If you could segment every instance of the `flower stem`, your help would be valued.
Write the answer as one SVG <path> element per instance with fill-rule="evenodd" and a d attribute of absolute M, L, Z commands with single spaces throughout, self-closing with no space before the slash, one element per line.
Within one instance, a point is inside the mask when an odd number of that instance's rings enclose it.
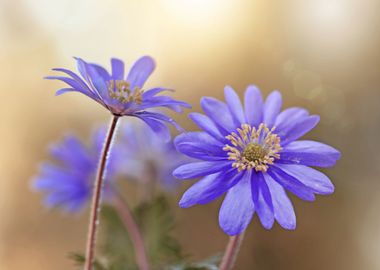
<path fill-rule="evenodd" d="M 97 233 L 97 229 L 99 222 L 99 216 L 103 183 L 107 161 L 111 146 L 113 138 L 115 134 L 117 124 L 119 117 L 117 116 L 113 116 L 107 135 L 100 158 L 97 174 L 95 182 L 94 191 L 92 197 L 91 211 L 90 216 L 86 249 L 86 257 L 84 269 L 87 270 L 92 270 L 93 268 L 94 257 L 96 240 Z"/>
<path fill-rule="evenodd" d="M 226 248 L 225 253 L 222 259 L 222 261 L 220 265 L 219 270 L 229 270 L 233 269 L 234 264 L 237 257 L 237 255 L 240 249 L 240 246 L 243 240 L 244 236 L 244 232 L 239 235 L 234 236 L 230 236 L 230 238 Z"/>
<path fill-rule="evenodd" d="M 136 260 L 138 266 L 140 270 L 149 270 L 148 257 L 144 245 L 143 239 L 139 228 L 134 219 L 130 209 L 127 203 L 123 198 L 121 194 L 114 189 L 114 198 L 113 202 L 114 206 L 117 211 L 119 216 L 123 223 L 132 241 L 134 247 Z"/>

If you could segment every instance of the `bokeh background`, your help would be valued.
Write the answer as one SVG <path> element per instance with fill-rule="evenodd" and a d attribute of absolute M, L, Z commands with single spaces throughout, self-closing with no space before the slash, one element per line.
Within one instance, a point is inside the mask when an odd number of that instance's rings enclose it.
<path fill-rule="evenodd" d="M 306 137 L 329 143 L 342 151 L 343 157 L 335 168 L 326 171 L 336 185 L 335 195 L 318 198 L 316 202 L 308 203 L 293 197 L 298 220 L 298 230 L 290 232 L 276 226 L 272 231 L 263 230 L 256 217 L 249 228 L 235 269 L 282 269 L 335 270 L 380 269 L 380 159 L 379 155 L 380 107 L 380 0 L 289 0 L 285 1 L 251 0 L 60 0 L 0 0 L 0 269 L 8 270 L 35 269 L 73 270 L 72 262 L 67 259 L 67 251 L 81 251 L 84 247 L 87 213 L 70 216 L 43 208 L 40 194 L 32 193 L 29 182 L 37 172 L 39 162 L 47 157 L 46 147 L 70 130 L 88 139 L 93 127 L 107 121 L 109 115 L 101 106 L 76 93 L 54 98 L 54 92 L 60 84 L 43 80 L 53 66 L 74 68 L 73 56 L 77 56 L 107 65 L 110 57 L 117 56 L 130 63 L 143 54 L 153 55 L 159 64 L 148 85 L 162 85 L 177 89 L 175 96 L 190 102 L 199 112 L 199 98 L 205 94 L 222 98 L 224 84 L 231 84 L 241 96 L 246 86 L 253 83 L 259 86 L 265 94 L 274 89 L 280 89 L 283 94 L 285 106 L 303 105 L 313 113 L 321 115 L 321 124 Z M 228 239 L 219 229 L 217 221 L 219 200 L 209 205 L 183 210 L 175 207 L 178 225 L 175 233 L 193 259 L 204 258 L 223 250 Z M 184 115 L 175 118 L 188 129 L 195 128 Z"/>

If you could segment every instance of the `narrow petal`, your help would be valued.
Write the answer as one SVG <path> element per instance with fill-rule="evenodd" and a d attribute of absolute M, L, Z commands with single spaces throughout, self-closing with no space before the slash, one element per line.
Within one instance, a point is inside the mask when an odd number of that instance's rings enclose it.
<path fill-rule="evenodd" d="M 299 121 L 299 120 L 304 118 L 308 116 L 309 114 L 307 110 L 302 108 L 297 107 L 294 107 L 286 109 L 280 113 L 279 114 L 276 119 L 275 123 L 276 131 L 277 133 L 290 126 L 293 126 L 294 123 Z"/>
<path fill-rule="evenodd" d="M 294 230 L 296 227 L 296 217 L 293 206 L 285 191 L 283 187 L 269 176 L 269 174 L 263 174 L 263 175 L 272 195 L 272 199 L 274 212 L 274 216 L 278 223 L 284 228 L 290 230 Z"/>
<path fill-rule="evenodd" d="M 101 66 L 97 64 L 92 63 L 90 64 L 104 80 L 105 81 L 109 81 L 111 80 L 111 76 L 106 69 Z"/>
<path fill-rule="evenodd" d="M 310 166 L 325 167 L 329 167 L 334 166 L 336 162 L 340 157 L 340 152 L 334 148 L 328 145 L 319 142 L 304 140 L 292 142 L 284 147 L 280 154 L 280 159 L 275 162 L 286 164 L 297 164 Z"/>
<path fill-rule="evenodd" d="M 142 88 L 144 85 L 149 76 L 151 75 L 154 70 L 156 65 L 155 64 L 154 59 L 148 56 L 144 56 L 140 58 L 133 64 L 133 65 L 129 72 L 127 77 L 127 81 L 131 84 L 131 88 L 133 89 L 136 87 Z"/>
<path fill-rule="evenodd" d="M 263 101 L 262 96 L 260 91 L 256 86 L 252 85 L 247 88 L 247 89 L 245 93 L 245 99 L 244 97 L 245 106 L 244 104 L 245 110 L 245 115 L 248 123 L 249 125 L 257 127 L 263 120 Z"/>
<path fill-rule="evenodd" d="M 174 143 L 177 150 L 182 153 L 192 157 L 204 160 L 210 160 L 208 161 L 226 159 L 227 157 L 226 151 L 223 150 L 223 144 L 216 140 L 205 132 L 188 132 L 179 135 L 175 138 Z"/>
<path fill-rule="evenodd" d="M 305 201 L 314 201 L 315 197 L 311 189 L 309 188 L 299 181 L 294 177 L 290 175 L 273 165 L 272 165 L 270 169 L 267 173 L 277 182 L 283 186 L 286 189 Z"/>
<path fill-rule="evenodd" d="M 143 100 L 148 100 L 158 94 L 164 91 L 169 91 L 174 92 L 174 90 L 169 89 L 162 87 L 156 87 L 158 88 L 154 88 L 144 91 L 143 96 L 142 94 Z"/>
<path fill-rule="evenodd" d="M 112 78 L 115 80 L 123 80 L 124 78 L 124 64 L 122 60 L 116 58 L 112 58 L 111 60 L 112 74 Z"/>
<path fill-rule="evenodd" d="M 294 177 L 303 184 L 311 189 L 314 193 L 324 195 L 332 194 L 334 191 L 334 186 L 326 175 L 312 168 L 306 166 L 300 165 L 296 165 L 278 164 L 277 166 L 288 174 Z"/>
<path fill-rule="evenodd" d="M 226 192 L 230 188 L 236 184 L 242 177 L 242 173 L 237 173 L 237 169 L 233 169 L 228 171 L 222 171 L 219 173 L 212 174 L 207 176 L 203 178 L 197 182 L 186 191 L 183 195 L 179 203 L 180 207 L 185 208 L 191 207 L 196 204 L 205 204 L 217 198 Z"/>
<path fill-rule="evenodd" d="M 55 94 L 57 95 L 55 96 L 58 96 L 68 92 L 78 92 L 76 89 L 72 88 L 64 88 L 57 90 Z"/>
<path fill-rule="evenodd" d="M 283 131 L 285 133 L 283 134 L 277 134 L 280 136 L 281 140 L 281 145 L 283 146 L 288 144 L 289 143 L 298 139 L 307 133 L 315 127 L 318 123 L 320 119 L 320 117 L 316 115 L 312 115 L 312 116 L 307 117 L 295 123 L 288 129 Z"/>
<path fill-rule="evenodd" d="M 95 100 L 99 100 L 98 99 L 92 92 L 85 88 L 83 88 L 81 84 L 77 81 L 71 78 L 59 76 L 47 76 L 49 77 L 45 77 L 45 79 L 54 80 L 59 80 L 66 83 L 78 92 L 79 92 Z M 57 94 L 59 94 L 58 92 Z"/>
<path fill-rule="evenodd" d="M 274 220 L 274 213 L 272 200 L 270 192 L 268 187 L 261 173 L 252 172 L 251 180 L 252 184 L 251 188 L 253 201 L 254 202 L 256 211 L 261 222 L 264 228 L 269 229 L 273 228 Z"/>
<path fill-rule="evenodd" d="M 147 124 L 152 130 L 153 131 L 165 142 L 166 142 L 170 141 L 171 137 L 170 131 L 168 127 L 160 121 L 150 118 L 146 117 L 136 116 L 139 118 Z"/>
<path fill-rule="evenodd" d="M 235 130 L 235 125 L 232 118 L 231 114 L 226 104 L 214 98 L 209 97 L 205 97 L 201 99 L 201 106 L 206 115 L 217 125 L 219 130 L 224 134 L 222 135 L 228 135 L 231 131 Z"/>
<path fill-rule="evenodd" d="M 281 95 L 279 91 L 273 91 L 267 98 L 264 105 L 264 122 L 269 128 L 273 127 L 274 124 L 277 117 L 280 112 L 282 105 L 282 99 Z"/>
<path fill-rule="evenodd" d="M 139 117 L 143 117 L 147 118 L 154 119 L 161 121 L 166 122 L 174 126 L 178 131 L 183 132 L 184 132 L 184 129 L 173 119 L 169 117 L 164 114 L 156 112 L 151 112 L 143 111 L 145 112 L 137 113 L 135 114 L 139 116 Z"/>
<path fill-rule="evenodd" d="M 218 161 L 214 162 L 196 162 L 183 165 L 174 170 L 173 175 L 178 178 L 181 179 L 189 179 L 207 175 L 212 174 L 224 169 L 231 168 L 231 162 L 229 161 Z"/>
<path fill-rule="evenodd" d="M 227 141 L 226 140 L 224 136 L 222 136 L 222 135 L 218 129 L 213 121 L 212 121 L 206 116 L 202 114 L 198 113 L 190 113 L 189 116 L 189 118 L 193 120 L 193 122 L 197 124 L 199 128 L 203 129 L 206 132 L 213 137 L 214 137 L 220 141 L 223 142 Z"/>
<path fill-rule="evenodd" d="M 225 100 L 234 120 L 236 128 L 241 126 L 241 124 L 246 123 L 245 116 L 244 114 L 242 105 L 238 95 L 237 94 L 230 86 L 226 86 L 224 90 Z"/>
<path fill-rule="evenodd" d="M 250 173 L 246 173 L 239 182 L 228 191 L 226 196 L 221 206 L 219 214 L 219 223 L 224 232 L 229 235 L 237 235 L 244 231 L 247 227 L 251 221 L 255 210 L 255 206 L 253 202 L 252 197 L 250 190 L 251 188 L 251 184 Z"/>

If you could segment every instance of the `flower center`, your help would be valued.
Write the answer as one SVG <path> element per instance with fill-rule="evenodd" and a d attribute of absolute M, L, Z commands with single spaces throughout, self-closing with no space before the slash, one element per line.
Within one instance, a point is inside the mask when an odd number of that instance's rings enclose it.
<path fill-rule="evenodd" d="M 237 168 L 239 172 L 246 169 L 247 170 L 255 169 L 257 171 L 261 171 L 266 172 L 270 164 L 273 164 L 274 160 L 280 158 L 279 153 L 282 149 L 280 145 L 280 138 L 272 132 L 276 129 L 274 128 L 270 129 L 262 122 L 257 129 L 247 124 L 242 124 L 241 128 L 237 128 L 237 132 L 233 132 L 226 137 L 231 143 L 224 146 L 223 150 L 228 152 L 228 159 L 234 161 L 231 167 Z"/>
<path fill-rule="evenodd" d="M 139 106 L 142 102 L 142 95 L 144 91 L 138 87 L 134 87 L 136 88 L 134 90 L 130 89 L 130 85 L 127 81 L 119 80 L 112 80 L 108 82 L 108 93 L 110 97 L 119 101 L 123 103 L 134 102 L 138 104 Z"/>

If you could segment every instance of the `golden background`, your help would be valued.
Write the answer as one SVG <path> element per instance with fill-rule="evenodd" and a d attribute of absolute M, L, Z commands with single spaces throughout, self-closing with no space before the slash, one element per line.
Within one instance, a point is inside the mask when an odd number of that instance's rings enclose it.
<path fill-rule="evenodd" d="M 0 270 L 44 269 L 65 270 L 74 268 L 67 258 L 68 251 L 83 251 L 86 232 L 87 212 L 71 216 L 42 208 L 40 194 L 33 193 L 30 188 L 31 180 L 38 170 L 39 162 L 47 158 L 47 146 L 71 130 L 87 139 L 94 125 L 107 121 L 109 114 L 98 104 L 78 94 L 69 94 L 54 98 L 54 92 L 62 84 L 43 80 L 53 67 L 75 67 L 73 55 L 108 66 L 109 58 L 114 56 L 124 59 L 128 66 L 141 55 L 150 54 L 157 60 L 158 66 L 148 85 L 162 85 L 176 89 L 175 97 L 189 101 L 198 112 L 200 96 L 207 95 L 222 98 L 224 85 L 231 84 L 241 95 L 248 84 L 257 84 L 265 94 L 274 89 L 282 90 L 285 106 L 304 106 L 313 113 L 321 115 L 321 123 L 307 137 L 328 143 L 342 151 L 343 156 L 335 168 L 326 170 L 336 186 L 336 192 L 330 196 L 317 198 L 316 202 L 308 203 L 292 197 L 297 214 L 297 231 L 284 231 L 277 224 L 272 231 L 263 230 L 256 217 L 248 229 L 236 269 L 327 270 L 380 269 L 380 181 L 379 177 L 380 85 L 380 0 L 291 0 L 287 1 L 249 0 L 96 0 L 0 0 Z M 217 216 L 220 200 L 209 205 L 183 210 L 177 208 L 178 226 L 176 232 L 185 248 L 197 260 L 223 250 L 228 238 L 218 228 Z M 186 128 L 195 128 L 184 115 L 175 117 Z"/>

